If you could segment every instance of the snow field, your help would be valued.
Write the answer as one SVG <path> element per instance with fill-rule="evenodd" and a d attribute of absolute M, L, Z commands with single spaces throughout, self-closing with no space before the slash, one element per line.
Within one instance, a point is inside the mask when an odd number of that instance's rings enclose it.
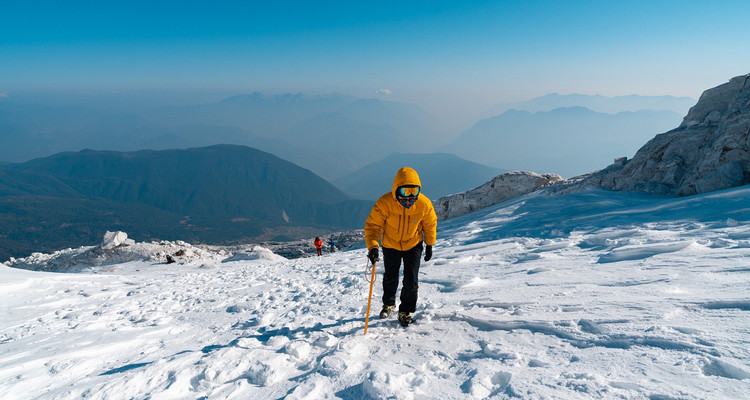
<path fill-rule="evenodd" d="M 80 273 L 58 274 L 0 267 L 0 399 L 137 398 L 168 399 L 198 398 L 319 399 L 331 398 L 464 399 L 503 398 L 742 399 L 750 392 L 750 296 L 750 214 L 735 207 L 738 198 L 750 200 L 750 190 L 737 189 L 714 197 L 668 200 L 598 191 L 567 197 L 574 212 L 555 199 L 531 196 L 441 224 L 433 259 L 420 270 L 420 298 L 414 324 L 404 330 L 394 318 L 379 320 L 382 268 L 378 268 L 368 335 L 363 335 L 368 289 L 364 249 L 293 260 L 243 256 L 224 263 L 211 256 L 181 264 L 164 265 L 146 261 L 128 262 Z"/>

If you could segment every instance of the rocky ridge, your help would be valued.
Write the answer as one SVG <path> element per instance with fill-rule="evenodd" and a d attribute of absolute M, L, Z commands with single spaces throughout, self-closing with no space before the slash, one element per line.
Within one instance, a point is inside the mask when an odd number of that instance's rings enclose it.
<path fill-rule="evenodd" d="M 533 172 L 514 171 L 497 176 L 490 181 L 474 189 L 444 197 L 432 202 L 439 220 L 448 219 L 467 214 L 480 209 L 544 188 L 554 183 L 562 181 L 562 177 L 556 174 L 545 174 L 541 175 Z"/>
<path fill-rule="evenodd" d="M 688 196 L 735 187 L 750 183 L 750 74 L 736 77 L 724 84 L 705 91 L 695 106 L 691 108 L 679 127 L 668 132 L 658 135 L 644 145 L 631 160 L 619 159 L 612 165 L 600 171 L 574 178 L 560 184 L 553 191 L 569 192 L 584 187 L 595 186 L 618 191 L 638 191 L 671 196 Z"/>
<path fill-rule="evenodd" d="M 546 187 L 548 194 L 560 194 L 572 192 L 595 186 L 617 191 L 647 192 L 654 194 L 673 196 L 687 196 L 736 187 L 750 183 L 750 74 L 733 78 L 727 83 L 705 91 L 683 120 L 679 127 L 655 137 L 640 148 L 632 159 L 619 158 L 610 166 L 598 171 L 565 180 L 554 174 L 539 175 L 532 172 L 513 172 L 497 176 L 491 181 L 475 189 L 441 198 L 433 202 L 439 219 L 454 218 Z"/>

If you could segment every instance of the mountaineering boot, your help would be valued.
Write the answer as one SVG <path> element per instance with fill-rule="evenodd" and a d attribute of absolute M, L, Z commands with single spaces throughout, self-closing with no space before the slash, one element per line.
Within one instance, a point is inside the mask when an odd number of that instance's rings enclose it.
<path fill-rule="evenodd" d="M 394 309 L 395 309 L 395 305 L 383 305 L 383 307 L 379 315 L 380 318 L 383 319 L 388 318 L 391 314 Z"/>
<path fill-rule="evenodd" d="M 403 327 L 406 327 L 413 322 L 412 316 L 408 313 L 404 312 L 399 312 L 398 315 L 398 319 L 400 323 Z"/>

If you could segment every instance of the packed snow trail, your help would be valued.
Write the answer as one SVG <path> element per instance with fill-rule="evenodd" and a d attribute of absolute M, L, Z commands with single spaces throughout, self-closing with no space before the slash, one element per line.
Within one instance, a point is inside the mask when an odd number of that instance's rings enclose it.
<path fill-rule="evenodd" d="M 394 317 L 379 320 L 382 269 L 378 269 L 368 334 L 363 335 L 368 290 L 363 249 L 292 260 L 248 256 L 225 262 L 209 257 L 181 265 L 136 261 L 78 273 L 58 274 L 0 267 L 0 397 L 4 399 L 235 398 L 291 399 L 352 398 L 446 399 L 467 398 L 744 398 L 750 391 L 750 296 L 750 210 L 736 205 L 750 203 L 750 188 L 687 199 L 668 199 L 595 191 L 563 198 L 530 196 L 442 224 L 433 259 L 420 269 L 420 296 L 415 324 L 404 330 Z"/>

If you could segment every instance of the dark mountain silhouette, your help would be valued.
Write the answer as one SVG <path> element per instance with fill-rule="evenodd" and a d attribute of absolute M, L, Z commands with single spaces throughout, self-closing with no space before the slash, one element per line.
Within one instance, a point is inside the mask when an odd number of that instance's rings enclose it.
<path fill-rule="evenodd" d="M 465 160 L 453 154 L 445 153 L 424 154 L 404 153 L 394 153 L 382 160 L 366 166 L 355 172 L 332 182 L 348 194 L 356 197 L 373 201 L 383 194 L 391 189 L 395 174 L 398 169 L 405 166 L 414 168 L 419 174 L 426 195 L 432 199 L 437 199 L 446 195 L 464 191 L 479 186 L 502 172 L 498 169 Z"/>
<path fill-rule="evenodd" d="M 207 243 L 229 243 L 284 235 L 288 237 L 318 231 L 359 228 L 372 203 L 352 199 L 312 172 L 267 153 L 244 146 L 220 145 L 182 150 L 119 152 L 86 150 L 74 153 L 64 153 L 19 164 L 12 164 L 0 170 L 0 223 L 4 228 L 0 243 L 2 257 L 23 255 L 23 244 L 39 252 L 99 241 L 106 230 L 121 229 L 137 240 L 162 239 L 179 239 Z"/>

